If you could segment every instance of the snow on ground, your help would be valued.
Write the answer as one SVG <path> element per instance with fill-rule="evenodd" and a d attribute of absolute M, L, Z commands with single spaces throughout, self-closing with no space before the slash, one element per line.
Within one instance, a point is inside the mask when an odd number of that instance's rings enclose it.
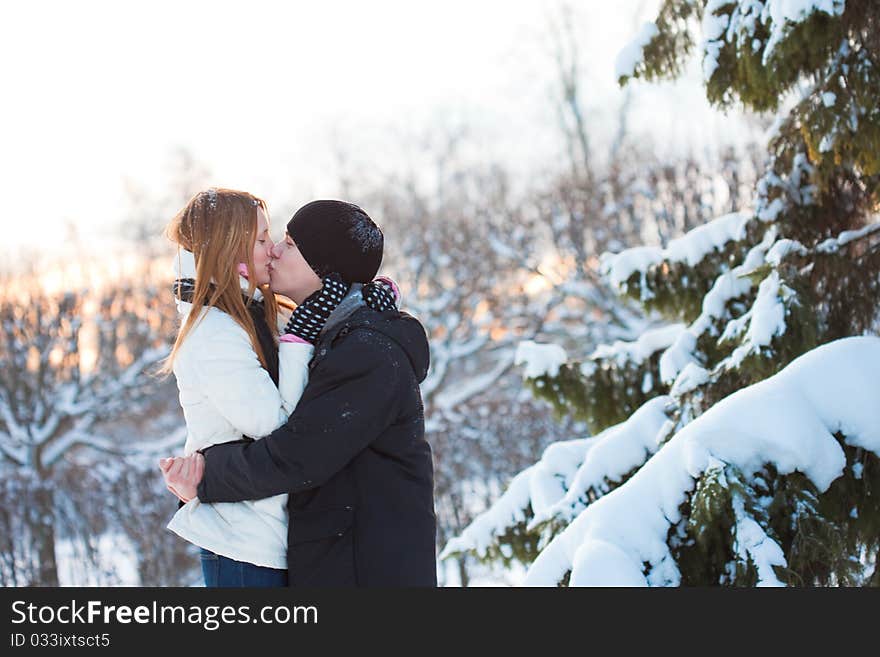
<path fill-rule="evenodd" d="M 471 588 L 480 587 L 513 587 L 520 586 L 525 577 L 526 567 L 515 560 L 508 566 L 502 566 L 493 562 L 485 564 L 469 561 L 467 571 L 469 580 L 467 586 Z M 458 565 L 454 560 L 438 562 L 438 579 L 444 587 L 461 587 L 461 580 Z"/>
<path fill-rule="evenodd" d="M 845 455 L 833 433 L 842 432 L 847 443 L 880 454 L 880 389 L 876 384 L 876 372 L 880 371 L 880 338 L 865 336 L 842 339 L 819 347 L 797 358 L 777 375 L 733 393 L 676 433 L 628 482 L 587 507 L 577 518 L 543 550 L 526 574 L 524 585 L 554 587 L 570 568 L 572 585 L 677 585 L 681 578 L 666 541 L 668 529 L 680 520 L 679 507 L 704 471 L 714 465 L 728 463 L 749 474 L 771 462 L 781 474 L 801 471 L 823 492 L 844 471 Z M 760 557 L 764 566 L 779 562 L 779 556 L 768 537 L 761 538 L 756 527 L 742 525 L 742 546 Z M 763 585 L 779 584 L 765 566 L 758 572 Z M 652 566 L 646 576 L 641 568 L 646 561 Z"/>
<path fill-rule="evenodd" d="M 137 570 L 137 559 L 136 548 L 125 535 L 117 533 L 106 533 L 99 536 L 97 542 L 97 568 L 91 564 L 86 565 L 76 554 L 76 548 L 72 540 L 56 540 L 56 557 L 60 586 L 140 586 L 140 580 Z"/>

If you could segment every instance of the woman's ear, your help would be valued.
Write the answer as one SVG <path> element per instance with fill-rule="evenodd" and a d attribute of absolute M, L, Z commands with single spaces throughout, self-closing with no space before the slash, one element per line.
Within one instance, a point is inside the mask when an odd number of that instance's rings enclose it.
<path fill-rule="evenodd" d="M 249 274 L 247 266 L 245 262 L 240 262 L 237 267 L 237 270 L 240 275 L 247 279 L 249 278 Z"/>

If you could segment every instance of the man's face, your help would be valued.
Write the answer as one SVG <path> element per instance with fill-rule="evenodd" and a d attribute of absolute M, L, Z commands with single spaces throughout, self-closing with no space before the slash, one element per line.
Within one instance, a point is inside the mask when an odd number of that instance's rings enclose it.
<path fill-rule="evenodd" d="M 272 261 L 269 266 L 270 272 L 270 287 L 274 292 L 282 294 L 288 297 L 298 304 L 322 287 L 322 281 L 310 267 L 289 235 L 285 234 L 284 238 L 275 244 L 272 250 Z"/>

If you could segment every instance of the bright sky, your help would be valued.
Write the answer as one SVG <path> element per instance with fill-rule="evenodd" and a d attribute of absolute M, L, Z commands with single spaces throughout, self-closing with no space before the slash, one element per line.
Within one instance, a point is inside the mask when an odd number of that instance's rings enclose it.
<path fill-rule="evenodd" d="M 3 193 L 3 251 L 41 247 L 65 239 L 65 222 L 75 222 L 81 235 L 92 236 L 119 222 L 127 210 L 124 180 L 159 194 L 168 181 L 169 156 L 178 146 L 187 148 L 214 173 L 214 184 L 246 189 L 266 198 L 272 208 L 334 193 L 334 149 L 344 148 L 365 166 L 392 166 L 402 140 L 460 120 L 471 124 L 486 152 L 503 158 L 511 167 L 524 169 L 559 153 L 551 97 L 554 80 L 547 15 L 559 15 L 557 0 L 505 0 L 262 2 L 165 2 L 135 3 L 80 1 L 7 3 L 0 29 L 0 87 L 4 99 L 0 116 L 0 189 Z M 621 96 L 613 81 L 613 59 L 640 24 L 633 16 L 639 6 L 648 19 L 657 0 L 584 1 L 577 4 L 591 122 L 607 121 L 616 112 Z M 699 86 L 677 92 L 672 107 L 690 106 L 701 118 L 677 110 L 665 112 L 650 96 L 664 91 L 641 90 L 634 124 L 651 126 L 667 139 L 714 140 L 725 117 L 706 111 Z"/>

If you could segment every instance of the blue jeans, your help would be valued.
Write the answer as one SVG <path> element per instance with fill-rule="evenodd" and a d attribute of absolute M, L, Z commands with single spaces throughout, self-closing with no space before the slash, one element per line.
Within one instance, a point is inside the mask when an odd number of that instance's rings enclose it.
<path fill-rule="evenodd" d="M 237 561 L 214 553 L 200 547 L 200 559 L 206 587 L 258 587 L 262 588 L 277 587 L 286 587 L 288 583 L 288 571 L 259 566 L 246 562 Z"/>

